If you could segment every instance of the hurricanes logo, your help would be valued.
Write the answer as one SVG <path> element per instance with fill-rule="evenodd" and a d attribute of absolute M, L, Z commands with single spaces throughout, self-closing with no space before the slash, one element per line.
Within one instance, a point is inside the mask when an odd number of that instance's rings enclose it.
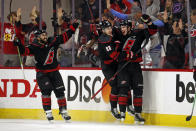
<path fill-rule="evenodd" d="M 105 103 L 108 104 L 110 100 L 109 101 L 109 97 L 111 90 L 111 85 L 110 87 L 109 83 L 103 88 L 102 93 L 102 97 Z M 107 80 L 105 79 L 104 78 L 102 85 L 102 87 L 106 84 Z"/>
<path fill-rule="evenodd" d="M 35 37 L 34 32 L 31 32 L 29 35 L 29 43 L 31 44 L 33 41 Z"/>
<path fill-rule="evenodd" d="M 191 36 L 191 37 L 195 37 L 196 35 L 196 29 L 194 29 L 190 32 Z"/>

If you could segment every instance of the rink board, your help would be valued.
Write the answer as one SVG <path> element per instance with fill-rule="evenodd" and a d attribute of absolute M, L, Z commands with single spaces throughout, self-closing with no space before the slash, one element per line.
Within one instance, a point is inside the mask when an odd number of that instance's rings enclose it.
<path fill-rule="evenodd" d="M 173 126 L 193 127 L 196 128 L 196 117 L 194 116 L 189 123 L 185 121 L 187 115 L 189 115 L 191 111 L 195 89 L 195 84 L 192 75 L 192 71 L 183 71 L 179 72 L 175 71 L 153 71 L 145 70 L 143 71 L 144 79 L 143 115 L 147 121 L 146 124 L 150 125 Z M 77 69 L 67 68 L 60 70 L 66 89 L 66 94 L 68 109 L 73 121 L 82 121 L 105 122 L 115 122 L 115 119 L 111 115 L 109 111 L 111 106 L 108 104 L 109 86 L 104 90 L 98 94 L 94 100 L 89 100 L 92 96 L 98 89 L 102 87 L 104 77 L 100 69 Z M 15 119 L 45 119 L 45 115 L 42 109 L 41 100 L 41 95 L 38 87 L 35 80 L 35 71 L 32 69 L 25 69 L 26 80 L 23 79 L 22 73 L 20 69 L 0 69 L 0 118 Z M 52 94 L 52 106 L 54 115 L 56 120 L 62 120 L 58 113 L 58 106 L 54 94 Z M 133 117 L 128 115 L 125 122 L 127 124 L 133 124 Z M 193 115 L 196 115 L 196 111 L 195 110 Z"/>

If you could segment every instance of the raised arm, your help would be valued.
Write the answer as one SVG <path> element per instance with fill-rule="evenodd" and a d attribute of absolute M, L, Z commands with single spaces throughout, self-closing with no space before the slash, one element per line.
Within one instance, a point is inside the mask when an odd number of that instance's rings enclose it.
<path fill-rule="evenodd" d="M 78 28 L 79 24 L 80 23 L 74 22 L 73 24 L 69 26 L 69 30 L 68 30 L 62 34 L 61 35 L 57 35 L 54 39 L 52 43 L 63 44 L 67 42 L 72 36 L 72 34 L 74 34 L 76 29 Z"/>

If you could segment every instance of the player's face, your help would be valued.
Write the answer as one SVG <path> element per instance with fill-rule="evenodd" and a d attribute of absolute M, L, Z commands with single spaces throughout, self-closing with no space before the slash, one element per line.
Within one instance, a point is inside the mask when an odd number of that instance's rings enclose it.
<path fill-rule="evenodd" d="M 48 38 L 47 35 L 47 33 L 42 33 L 40 36 L 40 40 L 46 43 Z"/>
<path fill-rule="evenodd" d="M 121 26 L 121 31 L 123 35 L 127 35 L 128 31 L 128 30 L 127 26 Z"/>
<path fill-rule="evenodd" d="M 108 35 L 112 36 L 112 27 L 108 27 L 104 29 L 103 32 Z"/>

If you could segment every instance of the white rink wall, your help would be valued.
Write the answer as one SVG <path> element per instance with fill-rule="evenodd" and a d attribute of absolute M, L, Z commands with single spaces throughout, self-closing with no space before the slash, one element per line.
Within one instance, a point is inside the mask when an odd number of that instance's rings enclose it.
<path fill-rule="evenodd" d="M 166 71 L 162 72 L 156 71 L 145 71 L 143 72 L 144 80 L 144 110 L 147 112 L 165 114 L 172 114 L 185 115 L 189 114 L 192 108 L 192 104 L 194 99 L 194 96 L 196 92 L 195 87 L 195 83 L 193 79 L 193 73 L 191 72 L 170 72 Z"/>
<path fill-rule="evenodd" d="M 192 77 L 192 71 L 186 71 L 180 72 L 174 71 L 143 71 L 144 83 L 143 111 L 148 124 L 177 126 L 196 127 L 195 117 L 192 118 L 195 123 L 185 123 L 185 116 L 190 114 L 192 108 L 192 104 L 195 92 L 195 85 L 194 81 Z M 104 77 L 101 70 L 80 69 L 65 69 L 60 70 L 66 89 L 66 94 L 68 109 L 74 112 L 71 114 L 80 114 L 81 116 L 87 114 L 89 118 L 88 121 L 91 121 L 90 115 L 99 113 L 104 116 L 99 116 L 101 122 L 106 122 L 111 118 L 107 118 L 108 113 L 110 109 L 110 105 L 105 101 L 105 98 L 108 98 L 109 92 L 100 92 L 94 100 L 89 100 L 97 90 L 101 88 L 103 83 Z M 17 109 L 21 110 L 28 109 L 42 110 L 41 98 L 41 94 L 38 87 L 36 83 L 35 77 L 36 73 L 34 69 L 25 69 L 26 80 L 23 79 L 22 73 L 20 69 L 0 69 L 0 112 L 4 113 L 7 108 L 8 112 L 12 110 Z M 52 109 L 58 109 L 58 107 L 54 93 L 52 96 Z M 0 118 L 10 118 L 3 115 L 0 115 Z M 167 121 L 167 123 L 162 124 L 163 119 L 165 123 L 165 118 Z M 134 118 L 130 118 L 131 122 Z M 196 114 L 194 110 L 194 117 Z M 175 124 L 172 123 L 176 120 Z"/>

